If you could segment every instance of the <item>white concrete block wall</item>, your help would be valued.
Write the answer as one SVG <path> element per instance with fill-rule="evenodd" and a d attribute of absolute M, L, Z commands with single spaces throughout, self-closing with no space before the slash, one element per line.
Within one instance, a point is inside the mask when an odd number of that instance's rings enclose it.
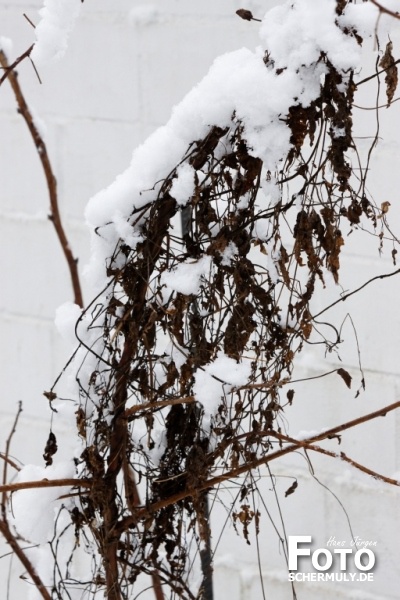
<path fill-rule="evenodd" d="M 258 16 L 280 0 L 227 0 L 195 2 L 186 0 L 85 0 L 65 58 L 54 67 L 42 70 L 40 86 L 28 60 L 19 69 L 20 81 L 28 101 L 47 126 L 46 140 L 58 182 L 62 213 L 72 247 L 82 269 L 89 257 L 89 237 L 82 218 L 86 201 L 127 166 L 133 148 L 168 118 L 172 108 L 206 72 L 213 59 L 223 52 L 258 43 L 257 24 L 241 21 L 234 12 L 244 6 Z M 40 463 L 51 417 L 42 391 L 48 389 L 65 362 L 69 350 L 59 338 L 53 324 L 55 308 L 72 297 L 68 273 L 50 222 L 46 188 L 36 152 L 6 83 L 0 89 L 0 340 L 0 443 L 4 445 L 19 400 L 23 400 L 24 410 L 13 451 L 24 462 Z M 351 370 L 355 389 L 348 392 L 340 378 L 334 376 L 309 384 L 297 384 L 294 405 L 287 413 L 291 433 L 335 425 L 399 399 L 400 373 L 397 348 L 400 333 L 399 286 L 397 278 L 376 283 L 360 295 L 341 304 L 333 312 L 339 326 L 348 311 L 356 324 L 367 385 L 366 393 L 353 399 L 360 378 L 354 333 L 348 321 L 341 334 L 347 343 L 330 361 Z M 299 600 L 327 598 L 391 600 L 398 597 L 400 545 L 394 532 L 400 530 L 399 492 L 359 475 L 326 457 L 312 456 L 316 477 L 340 499 L 347 511 L 356 536 L 378 540 L 379 563 L 374 584 L 298 585 Z M 349 540 L 346 516 L 335 497 L 311 477 L 305 459 L 294 455 L 273 466 L 278 490 L 283 493 L 292 481 L 287 475 L 298 476 L 299 488 L 295 494 L 280 501 L 288 534 L 315 534 L 323 546 L 330 535 Z M 217 600 L 257 600 L 262 597 L 255 543 L 248 547 L 228 523 L 217 552 L 215 587 Z M 400 414 L 394 414 L 344 434 L 341 449 L 372 468 L 389 475 L 400 471 Z M 395 106 L 381 115 L 383 141 L 370 164 L 375 173 L 369 185 L 378 202 L 389 200 L 394 226 L 399 222 L 399 109 Z M 377 241 L 354 232 L 343 260 L 343 287 L 347 291 L 375 274 L 392 271 L 389 245 L 379 259 Z M 288 600 L 293 596 L 286 580 L 286 568 L 274 528 L 264 514 L 260 545 L 261 566 L 267 599 Z M 32 43 L 33 33 L 22 13 L 36 21 L 40 0 L 0 0 L 0 34 L 13 39 L 15 57 Z M 298 376 L 317 375 L 323 368 L 323 350 L 312 349 L 298 370 Z M 263 497 L 280 531 L 279 512 L 267 478 Z M 26 588 L 17 578 L 21 570 L 14 560 L 10 599 L 22 597 Z M 370 135 L 370 113 L 362 113 L 357 123 L 359 135 Z M 61 454 L 67 455 L 72 441 L 62 436 L 62 423 L 57 423 Z M 226 521 L 226 511 L 218 504 L 214 517 L 216 530 Z M 375 101 L 367 87 L 359 103 L 366 106 Z M 5 580 L 8 562 L 0 561 L 1 582 Z M 329 292 L 319 300 L 321 308 L 328 303 Z M 90 289 L 84 285 L 85 299 L 90 300 Z"/>

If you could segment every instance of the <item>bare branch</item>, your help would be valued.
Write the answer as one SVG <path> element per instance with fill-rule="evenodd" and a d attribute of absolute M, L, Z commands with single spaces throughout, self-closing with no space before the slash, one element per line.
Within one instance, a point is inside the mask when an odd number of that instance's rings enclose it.
<path fill-rule="evenodd" d="M 396 11 L 396 12 L 393 11 L 383 6 L 376 0 L 370 0 L 372 4 L 373 4 L 378 7 L 380 12 L 386 14 L 393 17 L 397 19 L 400 19 L 400 13 Z"/>
<path fill-rule="evenodd" d="M 6 57 L 4 52 L 0 49 L 0 64 L 2 65 L 2 69 L 4 69 L 4 73 L 0 79 L 0 85 L 8 78 L 13 71 L 25 58 L 29 57 L 33 49 L 34 43 L 12 63 L 13 64 L 8 65 L 7 57 Z"/>
<path fill-rule="evenodd" d="M 42 165 L 47 184 L 50 202 L 50 215 L 49 217 L 53 224 L 68 265 L 74 294 L 74 301 L 78 306 L 83 307 L 83 301 L 78 270 L 77 265 L 77 261 L 74 257 L 62 224 L 58 202 L 57 184 L 47 150 L 45 143 L 36 126 L 31 112 L 26 102 L 20 86 L 15 72 L 10 66 L 4 52 L 0 49 L 0 63 L 6 72 L 3 77 L 8 78 L 16 99 L 19 111 L 27 125 L 36 148 Z M 32 47 L 25 54 L 29 56 Z"/>
<path fill-rule="evenodd" d="M 51 596 L 47 589 L 38 575 L 35 569 L 30 561 L 27 557 L 25 552 L 20 547 L 15 537 L 10 530 L 9 526 L 4 520 L 0 520 L 0 531 L 3 536 L 28 573 L 33 583 L 44 600 L 51 600 Z"/>
<path fill-rule="evenodd" d="M 47 480 L 47 479 L 35 481 L 22 482 L 10 484 L 0 485 L 0 492 L 14 492 L 26 489 L 37 489 L 53 487 L 78 487 L 89 488 L 92 486 L 92 482 L 88 480 L 84 479 L 65 478 L 63 479 Z"/>

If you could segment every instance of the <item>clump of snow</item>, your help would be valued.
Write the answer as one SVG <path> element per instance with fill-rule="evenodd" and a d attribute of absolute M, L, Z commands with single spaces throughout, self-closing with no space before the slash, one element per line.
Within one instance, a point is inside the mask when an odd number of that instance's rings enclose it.
<path fill-rule="evenodd" d="M 134 250 L 139 242 L 143 241 L 142 235 L 135 230 L 130 223 L 121 214 L 117 212 L 114 217 L 114 222 L 116 231 L 119 236 L 123 241 L 123 242 L 129 246 Z"/>
<path fill-rule="evenodd" d="M 11 39 L 5 36 L 0 36 L 0 49 L 5 53 L 7 57 L 11 55 L 13 48 L 13 43 Z"/>
<path fill-rule="evenodd" d="M 193 194 L 195 187 L 195 172 L 192 166 L 187 163 L 184 163 L 177 168 L 177 178 L 173 182 L 170 192 L 170 195 L 175 198 L 179 205 L 184 206 L 190 199 Z"/>
<path fill-rule="evenodd" d="M 372 35 L 379 12 L 375 6 L 365 3 L 355 6 L 349 3 L 343 17 L 336 19 L 336 0 L 298 0 L 290 4 L 286 3 L 269 11 L 261 26 L 260 35 L 263 42 L 275 63 L 275 67 L 287 69 L 289 73 L 298 69 L 302 70 L 317 62 L 321 52 L 325 53 L 336 68 L 344 72 L 355 67 L 359 62 L 361 49 L 354 37 L 344 35 L 340 28 L 336 25 L 336 21 L 346 27 L 361 28 L 364 35 Z"/>
<path fill-rule="evenodd" d="M 195 262 L 191 258 L 186 262 L 180 264 L 169 271 L 164 272 L 161 277 L 161 284 L 165 286 L 165 290 L 163 292 L 164 297 L 168 298 L 172 291 L 176 291 L 186 295 L 197 294 L 199 291 L 202 277 L 209 272 L 212 258 L 209 256 L 204 256 Z"/>
<path fill-rule="evenodd" d="M 220 352 L 214 361 L 196 372 L 195 383 L 193 389 L 196 400 L 200 402 L 203 406 L 204 410 L 205 424 L 211 416 L 215 414 L 222 401 L 223 397 L 231 391 L 235 387 L 243 386 L 247 383 L 251 373 L 251 367 L 250 362 L 238 363 L 233 359 Z"/>
<path fill-rule="evenodd" d="M 334 138 L 346 137 L 346 133 L 345 128 L 333 127 L 332 128 L 332 134 Z"/>
<path fill-rule="evenodd" d="M 77 305 L 72 302 L 67 302 L 56 309 L 55 321 L 55 325 L 61 336 L 65 340 L 73 346 L 76 346 L 77 341 L 75 333 L 75 326 L 82 313 L 82 309 Z"/>
<path fill-rule="evenodd" d="M 230 266 L 235 256 L 238 252 L 238 250 L 237 245 L 230 241 L 221 254 L 222 256 L 221 264 L 225 266 Z"/>
<path fill-rule="evenodd" d="M 319 430 L 303 430 L 299 431 L 296 435 L 290 436 L 299 441 L 306 441 L 313 438 L 317 437 L 322 434 L 326 432 L 328 428 L 323 428 Z"/>
<path fill-rule="evenodd" d="M 81 0 L 44 0 L 43 8 L 38 12 L 41 18 L 35 29 L 36 42 L 30 56 L 34 63 L 38 66 L 42 66 L 58 60 L 63 57 L 67 49 L 69 35 L 80 12 L 82 4 Z"/>
<path fill-rule="evenodd" d="M 51 540 L 54 535 L 54 520 L 63 502 L 59 497 L 68 493 L 71 488 L 65 487 L 53 487 L 22 490 L 13 493 L 12 516 L 17 530 L 24 538 L 36 543 L 44 543 Z M 21 482 L 71 478 L 75 477 L 75 466 L 72 460 L 51 465 L 45 468 L 33 465 L 25 465 L 18 474 L 16 482 Z"/>

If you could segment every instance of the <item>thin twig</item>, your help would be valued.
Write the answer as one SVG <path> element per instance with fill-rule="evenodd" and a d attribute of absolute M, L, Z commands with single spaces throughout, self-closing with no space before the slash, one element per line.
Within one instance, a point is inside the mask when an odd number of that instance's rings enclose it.
<path fill-rule="evenodd" d="M 23 16 L 34 29 L 36 29 L 36 26 L 32 21 L 27 15 L 26 13 L 23 13 Z"/>
<path fill-rule="evenodd" d="M 374 478 L 395 486 L 400 486 L 400 481 L 390 478 L 370 469 L 350 458 L 343 452 L 338 453 L 316 446 L 312 443 L 302 440 L 298 440 L 289 436 L 284 435 L 277 432 L 275 432 L 270 435 L 282 441 L 288 442 L 299 446 L 308 450 L 312 450 L 334 458 L 342 460 L 350 464 L 357 469 Z"/>
<path fill-rule="evenodd" d="M 314 320 L 324 313 L 329 310 L 333 307 L 341 302 L 343 302 L 366 287 L 370 284 L 375 281 L 380 280 L 394 276 L 400 274 L 400 269 L 398 269 L 391 273 L 384 274 L 382 275 L 376 276 L 372 278 L 354 290 L 342 296 L 337 300 L 332 303 L 315 315 L 312 315 L 311 319 Z"/>
<path fill-rule="evenodd" d="M 398 59 L 392 64 L 390 66 L 383 69 L 374 73 L 373 75 L 369 76 L 362 80 L 354 84 L 357 87 L 377 77 L 381 74 L 392 68 L 393 68 L 393 66 L 399 63 L 400 63 L 400 59 Z"/>
<path fill-rule="evenodd" d="M 25 58 L 29 57 L 33 49 L 34 45 L 33 43 L 29 48 L 16 59 L 12 64 L 8 65 L 7 57 L 0 47 L 0 62 L 5 72 L 0 79 L 0 86 L 10 75 L 13 71 Z M 7 65 L 4 64 L 6 61 Z"/>
<path fill-rule="evenodd" d="M 22 468 L 18 466 L 17 463 L 4 454 L 5 453 L 0 452 L 0 459 L 7 461 L 9 465 L 15 469 L 16 471 L 20 471 L 21 469 Z"/>
<path fill-rule="evenodd" d="M 9 435 L 6 442 L 5 451 L 3 471 L 3 485 L 6 485 L 7 481 L 7 470 L 9 462 L 9 454 L 11 442 L 13 437 L 15 433 L 19 418 L 22 411 L 22 402 L 20 401 L 18 405 L 18 409 L 15 418 Z M 7 491 L 3 491 L 2 496 L 1 508 L 2 512 L 2 517 L 5 522 L 6 520 Z"/>
<path fill-rule="evenodd" d="M 400 19 L 400 13 L 398 12 L 391 11 L 391 10 L 383 6 L 376 0 L 370 0 L 372 4 L 373 4 L 378 8 L 381 13 L 384 13 L 397 19 Z"/>
<path fill-rule="evenodd" d="M 45 143 L 36 126 L 31 112 L 26 102 L 14 70 L 10 68 L 7 58 L 4 52 L 0 49 L 0 63 L 6 71 L 5 77 L 8 77 L 9 81 L 14 93 L 18 107 L 18 111 L 24 119 L 27 125 L 38 153 L 43 169 L 47 184 L 50 202 L 50 214 L 49 218 L 53 224 L 68 265 L 74 294 L 74 301 L 78 306 L 83 307 L 83 300 L 80 283 L 77 265 L 77 261 L 74 257 L 62 224 L 58 203 L 57 183 L 53 171 Z M 25 53 L 29 57 L 30 50 Z"/>

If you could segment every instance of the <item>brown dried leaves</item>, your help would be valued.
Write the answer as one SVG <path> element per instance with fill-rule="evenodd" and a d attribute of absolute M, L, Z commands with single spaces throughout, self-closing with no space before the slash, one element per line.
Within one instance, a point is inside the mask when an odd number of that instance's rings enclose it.
<path fill-rule="evenodd" d="M 379 66 L 386 71 L 385 80 L 386 86 L 387 104 L 388 108 L 392 102 L 397 88 L 398 82 L 398 71 L 395 60 L 392 53 L 393 45 L 391 41 L 389 41 L 386 46 L 385 52 L 382 58 L 379 63 Z"/>

